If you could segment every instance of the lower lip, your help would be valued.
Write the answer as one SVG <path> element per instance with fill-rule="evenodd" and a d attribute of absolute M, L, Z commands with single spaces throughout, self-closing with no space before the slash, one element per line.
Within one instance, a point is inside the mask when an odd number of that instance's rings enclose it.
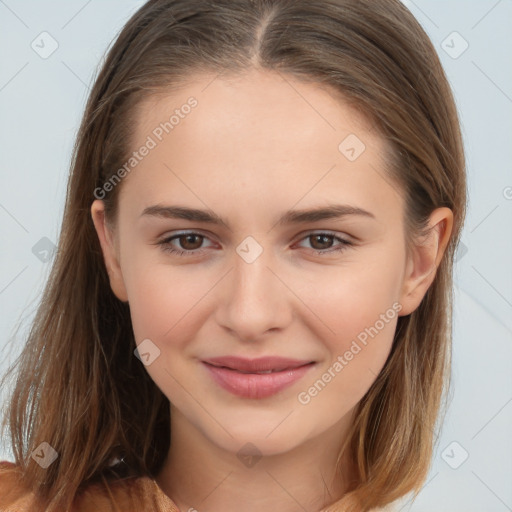
<path fill-rule="evenodd" d="M 267 374 L 249 374 L 230 369 L 223 367 L 219 367 L 203 362 L 212 377 L 221 387 L 235 395 L 246 398 L 257 399 L 265 398 L 273 395 L 285 389 L 303 377 L 314 365 L 314 363 L 295 368 Z"/>

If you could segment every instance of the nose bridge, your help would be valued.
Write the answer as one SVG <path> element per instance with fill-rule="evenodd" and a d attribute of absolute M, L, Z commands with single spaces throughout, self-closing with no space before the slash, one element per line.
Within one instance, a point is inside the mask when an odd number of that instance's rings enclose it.
<path fill-rule="evenodd" d="M 289 305 L 287 299 L 286 288 L 276 276 L 271 251 L 265 250 L 253 237 L 247 237 L 236 249 L 236 254 L 233 255 L 233 269 L 230 273 L 229 284 L 225 287 L 217 310 L 219 323 L 225 327 L 237 333 L 238 337 L 245 339 L 256 339 L 270 329 L 283 327 L 289 319 Z"/>

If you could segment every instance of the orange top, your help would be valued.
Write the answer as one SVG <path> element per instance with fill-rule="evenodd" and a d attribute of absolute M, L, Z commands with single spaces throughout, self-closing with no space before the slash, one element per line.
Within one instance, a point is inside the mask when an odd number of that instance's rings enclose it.
<path fill-rule="evenodd" d="M 77 494 L 73 503 L 72 512 L 123 512 L 140 510 L 146 512 L 180 512 L 175 503 L 163 492 L 155 481 L 148 477 L 133 477 L 127 479 L 102 483 L 92 484 Z M 32 512 L 35 507 L 33 493 L 20 485 L 20 470 L 13 462 L 0 461 L 0 512 Z"/>
<path fill-rule="evenodd" d="M 92 484 L 77 494 L 73 503 L 72 512 L 125 512 L 129 511 L 160 512 L 180 512 L 175 503 L 161 490 L 156 481 L 148 477 L 133 477 L 128 479 Z M 33 512 L 36 507 L 33 493 L 20 485 L 20 470 L 13 462 L 0 461 L 0 512 Z M 391 505 L 381 509 L 375 509 L 371 512 L 393 512 L 397 510 Z"/>

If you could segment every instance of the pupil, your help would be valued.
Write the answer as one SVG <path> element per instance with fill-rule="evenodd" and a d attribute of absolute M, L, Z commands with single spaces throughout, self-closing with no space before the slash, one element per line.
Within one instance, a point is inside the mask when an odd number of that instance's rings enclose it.
<path fill-rule="evenodd" d="M 185 240 L 185 241 L 184 245 L 182 242 L 182 246 L 186 249 L 191 250 L 198 248 L 199 247 L 194 247 L 194 245 L 200 246 L 201 245 L 200 241 L 194 244 L 194 239 L 197 239 L 202 238 L 197 235 L 191 234 L 186 234 L 188 235 L 183 235 L 181 238 Z M 191 248 L 189 245 L 190 243 L 192 246 Z"/>
<path fill-rule="evenodd" d="M 322 245 L 322 241 L 321 241 L 323 238 L 323 246 L 321 247 L 316 247 L 320 249 L 323 248 L 327 248 L 324 246 L 328 246 L 330 241 L 330 239 L 331 237 L 327 235 L 316 235 L 313 237 L 317 240 L 320 240 L 320 244 Z"/>

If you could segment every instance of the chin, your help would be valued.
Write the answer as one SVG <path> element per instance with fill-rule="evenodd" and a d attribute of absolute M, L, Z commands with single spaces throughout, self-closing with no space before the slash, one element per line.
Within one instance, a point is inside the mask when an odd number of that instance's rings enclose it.
<path fill-rule="evenodd" d="M 278 427 L 273 433 L 272 431 L 279 422 L 279 420 L 271 429 L 267 428 L 256 429 L 253 425 L 250 429 L 243 426 L 237 430 L 226 425 L 226 428 L 232 437 L 222 430 L 223 435 L 220 438 L 216 436 L 209 439 L 224 450 L 234 453 L 241 458 L 245 455 L 264 456 L 268 456 L 279 455 L 288 452 L 306 440 L 304 435 L 297 433 L 291 433 L 284 428 Z M 279 433 L 276 430 L 282 429 Z"/>

